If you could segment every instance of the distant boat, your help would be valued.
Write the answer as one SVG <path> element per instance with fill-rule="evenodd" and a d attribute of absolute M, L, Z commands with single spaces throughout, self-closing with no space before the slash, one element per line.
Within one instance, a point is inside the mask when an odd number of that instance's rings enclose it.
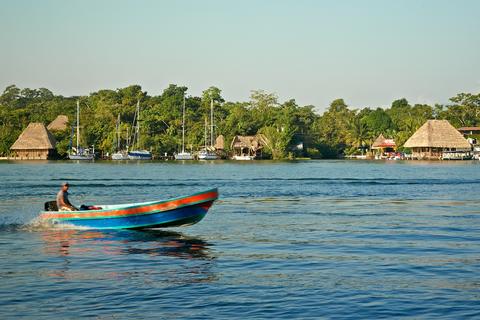
<path fill-rule="evenodd" d="M 121 141 L 120 128 L 120 114 L 118 114 L 118 116 L 116 124 L 116 131 L 115 142 L 116 152 L 112 154 L 111 158 L 113 159 L 111 160 L 128 160 L 128 151 L 122 150 L 120 150 Z"/>
<path fill-rule="evenodd" d="M 212 205 L 219 197 L 217 188 L 190 195 L 166 200 L 160 200 L 148 202 L 111 205 L 97 205 L 85 206 L 87 210 L 71 211 L 59 211 L 56 205 L 56 201 L 50 201 L 45 203 L 45 210 L 40 213 L 40 220 L 61 226 L 62 225 L 71 227 L 97 229 L 142 229 L 186 226 L 195 224 L 203 219 Z"/>
<path fill-rule="evenodd" d="M 150 151 L 140 149 L 139 147 L 140 127 L 140 109 L 139 100 L 137 100 L 137 104 L 136 111 L 134 119 L 134 124 L 136 119 L 134 138 L 133 140 L 133 144 L 136 148 L 138 148 L 128 152 L 128 158 L 131 160 L 150 160 L 152 159 L 152 155 Z"/>
<path fill-rule="evenodd" d="M 135 150 L 133 151 L 128 152 L 128 156 L 129 160 L 151 160 L 152 158 L 152 153 L 146 150 Z"/>
<path fill-rule="evenodd" d="M 129 156 L 128 153 L 124 152 L 116 152 L 112 154 L 111 159 L 114 160 L 129 160 Z"/>
<path fill-rule="evenodd" d="M 70 149 L 68 154 L 68 158 L 71 160 L 93 160 L 95 156 L 94 145 L 92 151 L 88 148 L 83 148 L 79 146 L 80 134 L 80 107 L 79 102 L 77 99 L 76 130 L 76 146 L 74 149 L 72 146 L 72 138 L 70 141 Z M 72 129 L 72 133 L 71 137 L 73 137 L 73 127 Z"/>
<path fill-rule="evenodd" d="M 183 102 L 183 109 L 182 128 L 182 152 L 178 153 L 174 155 L 176 161 L 177 160 L 194 160 L 194 158 L 192 154 L 188 152 L 185 151 L 185 97 L 184 95 Z"/>
<path fill-rule="evenodd" d="M 211 128 L 210 137 L 210 147 L 211 148 L 207 147 L 207 119 L 205 119 L 205 137 L 204 135 L 205 144 L 204 149 L 201 150 L 198 154 L 198 159 L 201 160 L 217 160 L 218 158 L 217 154 L 214 151 L 213 153 L 214 147 L 213 143 L 214 139 L 214 127 L 213 106 L 213 99 L 211 99 L 211 111 L 210 115 L 211 119 L 211 123 L 210 128 Z"/>
<path fill-rule="evenodd" d="M 249 155 L 235 155 L 231 158 L 234 160 L 246 160 L 244 161 L 254 160 L 255 156 Z"/>

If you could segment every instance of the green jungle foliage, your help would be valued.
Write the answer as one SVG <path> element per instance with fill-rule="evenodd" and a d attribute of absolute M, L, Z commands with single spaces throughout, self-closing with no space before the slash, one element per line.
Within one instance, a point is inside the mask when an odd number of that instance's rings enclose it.
<path fill-rule="evenodd" d="M 115 90 L 101 90 L 86 96 L 65 97 L 53 94 L 49 89 L 21 89 L 14 85 L 8 86 L 0 97 L 0 155 L 9 156 L 11 146 L 25 127 L 31 122 L 49 123 L 61 114 L 67 115 L 72 126 L 75 122 L 76 100 L 80 100 L 81 112 L 81 145 L 94 145 L 101 154 L 112 153 L 115 147 L 116 126 L 117 116 L 121 121 L 121 142 L 124 146 L 131 137 L 136 103 L 140 100 L 141 112 L 141 124 L 140 147 L 150 150 L 156 155 L 171 154 L 181 149 L 182 108 L 184 96 L 186 97 L 186 150 L 199 150 L 204 144 L 205 120 L 209 121 L 210 103 L 214 100 L 215 135 L 224 135 L 226 148 L 229 152 L 230 143 L 235 135 L 249 135 L 262 134 L 268 142 L 264 152 L 264 156 L 276 159 L 301 157 L 322 158 L 336 158 L 349 154 L 360 153 L 367 149 L 379 134 L 394 138 L 400 147 L 427 119 L 447 119 L 455 127 L 480 125 L 480 94 L 461 93 L 451 98 L 451 104 L 430 106 L 422 104 L 410 105 L 406 99 L 400 99 L 393 102 L 390 108 L 374 108 L 352 109 L 341 99 L 334 100 L 323 114 L 316 113 L 314 106 L 299 106 L 294 99 L 280 103 L 276 95 L 259 90 L 252 91 L 250 101 L 236 102 L 225 101 L 219 88 L 210 87 L 199 97 L 186 95 L 187 88 L 171 84 L 158 96 L 149 96 L 138 84 Z M 71 127 L 64 132 L 54 132 L 58 142 L 57 149 L 60 156 L 65 156 L 71 140 Z"/>

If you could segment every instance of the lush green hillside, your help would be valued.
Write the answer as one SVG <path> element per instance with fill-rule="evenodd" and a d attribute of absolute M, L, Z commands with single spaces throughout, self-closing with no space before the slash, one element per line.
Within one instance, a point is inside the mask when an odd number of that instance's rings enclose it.
<path fill-rule="evenodd" d="M 75 120 L 76 100 L 81 102 L 82 143 L 96 146 L 100 152 L 112 152 L 115 133 L 115 121 L 120 113 L 123 140 L 127 138 L 127 130 L 131 133 L 136 102 L 140 100 L 142 125 L 141 144 L 158 155 L 166 152 L 170 154 L 178 150 L 181 140 L 181 126 L 183 97 L 186 96 L 186 148 L 195 150 L 203 146 L 205 117 L 209 117 L 210 101 L 214 100 L 216 135 L 224 134 L 226 149 L 234 135 L 245 135 L 264 134 L 269 142 L 266 155 L 276 159 L 295 157 L 334 158 L 347 154 L 358 152 L 359 148 L 368 147 L 380 133 L 396 139 L 398 145 L 402 145 L 411 134 L 428 119 L 448 119 L 455 127 L 480 125 L 480 95 L 462 93 L 452 98 L 449 106 L 410 105 L 406 99 L 395 100 L 389 109 L 370 107 L 352 109 L 341 99 L 334 100 L 324 114 L 318 114 L 312 106 L 298 106 L 294 99 L 279 103 L 277 95 L 260 91 L 253 91 L 249 101 L 243 102 L 224 101 L 219 88 L 211 87 L 204 91 L 201 97 L 188 96 L 186 87 L 171 85 L 159 96 L 149 96 L 138 84 L 115 90 L 100 90 L 87 96 L 67 97 L 56 95 L 47 89 L 21 89 L 13 85 L 6 88 L 0 98 L 0 155 L 8 155 L 10 147 L 24 128 L 31 122 L 41 122 L 48 124 L 60 114 L 66 114 L 71 120 Z M 62 133 L 55 133 L 58 143 L 58 151 L 62 156 L 66 153 L 70 139 L 70 129 Z M 305 146 L 302 150 L 295 147 L 301 143 Z"/>

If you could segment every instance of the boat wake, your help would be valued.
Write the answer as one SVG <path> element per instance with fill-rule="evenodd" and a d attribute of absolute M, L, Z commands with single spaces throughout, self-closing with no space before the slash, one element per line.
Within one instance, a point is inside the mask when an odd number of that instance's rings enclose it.
<path fill-rule="evenodd" d="M 35 232 L 39 232 L 55 230 L 88 230 L 91 228 L 81 227 L 69 224 L 57 224 L 50 221 L 43 220 L 38 217 L 34 217 L 31 221 L 23 224 L 20 223 L 0 224 L 0 231 L 14 231 Z"/>

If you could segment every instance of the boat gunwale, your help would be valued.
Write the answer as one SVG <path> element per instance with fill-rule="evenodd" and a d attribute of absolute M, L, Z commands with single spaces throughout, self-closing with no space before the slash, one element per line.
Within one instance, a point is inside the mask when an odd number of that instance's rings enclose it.
<path fill-rule="evenodd" d="M 204 191 L 195 193 L 190 195 L 177 197 L 164 200 L 131 204 L 125 204 L 128 206 L 109 209 L 90 210 L 78 211 L 41 211 L 39 216 L 43 219 L 53 219 L 62 220 L 67 219 L 71 220 L 78 219 L 97 219 L 118 218 L 127 216 L 144 215 L 169 211 L 189 206 L 192 206 L 211 201 L 214 201 L 218 199 L 218 187 Z M 217 196 L 190 203 L 178 205 L 173 208 L 169 208 L 164 210 L 160 210 L 138 213 L 133 213 L 115 216 L 83 217 L 80 215 L 84 215 L 98 213 L 113 213 L 117 211 L 135 209 L 155 205 L 163 204 L 180 200 L 186 199 L 204 194 L 212 193 L 215 192 Z M 64 217 L 60 218 L 52 217 L 41 217 L 44 215 L 61 214 L 73 215 L 72 217 Z"/>

